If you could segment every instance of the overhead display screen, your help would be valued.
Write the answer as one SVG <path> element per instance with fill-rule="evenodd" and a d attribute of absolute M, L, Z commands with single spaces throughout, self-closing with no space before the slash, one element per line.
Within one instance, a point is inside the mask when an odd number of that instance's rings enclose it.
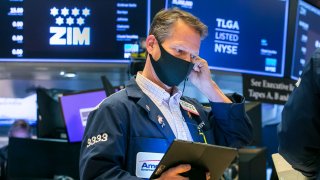
<path fill-rule="evenodd" d="M 56 62 L 126 62 L 132 52 L 136 52 L 139 48 L 137 44 L 140 38 L 146 37 L 150 18 L 150 1 L 146 0 L 2 0 L 0 3 L 0 25 L 1 29 L 0 38 L 0 61 L 22 61 L 31 62 L 35 61 Z"/>
<path fill-rule="evenodd" d="M 316 48 L 320 48 L 320 9 L 309 4 L 303 1 L 299 1 L 296 23 L 295 38 L 295 44 L 293 52 L 293 57 L 291 73 L 291 77 L 294 79 L 298 79 L 302 72 L 303 68 L 307 61 L 309 61 L 312 55 Z"/>
<path fill-rule="evenodd" d="M 200 18 L 209 28 L 209 36 L 201 42 L 200 56 L 208 61 L 210 68 L 220 70 L 272 76 L 282 77 L 284 74 L 284 68 L 286 44 L 288 11 L 289 0 L 222 0 L 203 0 L 199 1 L 193 0 L 170 0 L 167 7 L 178 7 L 191 13 Z"/>

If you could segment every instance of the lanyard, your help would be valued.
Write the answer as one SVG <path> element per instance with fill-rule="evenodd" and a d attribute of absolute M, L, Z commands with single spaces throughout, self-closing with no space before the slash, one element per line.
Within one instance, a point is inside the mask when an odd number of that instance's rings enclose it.
<path fill-rule="evenodd" d="M 199 135 L 201 135 L 202 136 L 205 144 L 207 144 L 206 136 L 205 136 L 204 132 L 200 129 L 198 127 Z"/>

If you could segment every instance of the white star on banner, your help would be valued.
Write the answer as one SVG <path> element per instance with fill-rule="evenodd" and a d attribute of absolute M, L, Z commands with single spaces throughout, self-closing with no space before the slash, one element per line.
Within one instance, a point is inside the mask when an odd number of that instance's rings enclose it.
<path fill-rule="evenodd" d="M 89 10 L 86 6 L 86 8 L 82 10 L 82 14 L 86 17 L 90 15 L 90 8 Z"/>
<path fill-rule="evenodd" d="M 68 17 L 66 20 L 66 25 L 67 23 L 70 27 L 73 23 L 74 25 L 74 19 L 72 17 Z"/>
<path fill-rule="evenodd" d="M 50 14 L 53 16 L 55 16 L 59 14 L 58 10 L 59 11 L 56 7 L 54 7 L 50 9 Z"/>
<path fill-rule="evenodd" d="M 75 8 L 72 9 L 72 15 L 76 17 L 77 16 L 79 15 L 79 9 L 75 7 Z"/>
<path fill-rule="evenodd" d="M 80 18 L 77 18 L 77 24 L 81 26 L 82 25 L 84 24 L 84 19 L 82 17 L 78 17 Z"/>
<path fill-rule="evenodd" d="M 63 24 L 64 23 L 64 19 L 59 16 L 60 17 L 56 18 L 56 24 L 60 25 L 59 26 Z"/>
<path fill-rule="evenodd" d="M 65 6 L 62 10 L 61 8 L 61 13 L 63 16 L 67 16 L 69 13 L 69 8 L 68 10 Z"/>

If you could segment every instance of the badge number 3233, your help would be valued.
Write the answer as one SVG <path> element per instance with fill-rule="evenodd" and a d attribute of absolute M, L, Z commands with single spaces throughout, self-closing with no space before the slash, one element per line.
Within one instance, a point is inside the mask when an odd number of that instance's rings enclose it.
<path fill-rule="evenodd" d="M 99 142 L 106 141 L 107 141 L 108 137 L 108 134 L 106 133 L 102 133 L 104 134 L 100 134 L 96 136 L 94 136 L 90 138 L 88 138 L 87 143 L 87 147 L 91 147 L 90 146 L 95 144 Z"/>

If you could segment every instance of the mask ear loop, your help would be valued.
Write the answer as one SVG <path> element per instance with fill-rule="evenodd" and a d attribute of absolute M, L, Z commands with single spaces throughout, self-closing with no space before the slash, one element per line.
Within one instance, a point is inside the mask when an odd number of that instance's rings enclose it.
<path fill-rule="evenodd" d="M 182 97 L 183 96 L 185 88 L 186 81 L 188 81 L 188 76 L 184 81 L 182 93 Z"/>

